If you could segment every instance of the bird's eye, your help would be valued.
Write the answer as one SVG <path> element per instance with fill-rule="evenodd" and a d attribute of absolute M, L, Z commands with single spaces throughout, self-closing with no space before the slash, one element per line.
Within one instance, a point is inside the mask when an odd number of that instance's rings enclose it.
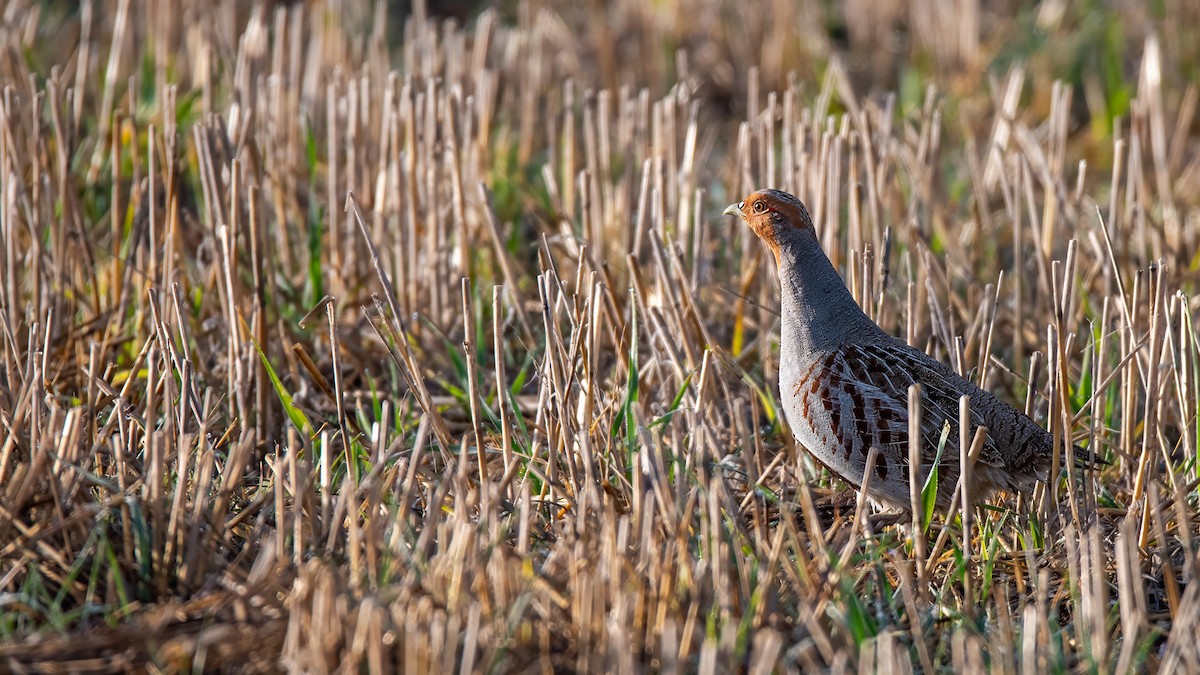
<path fill-rule="evenodd" d="M 765 211 L 766 207 L 764 202 L 760 200 L 754 202 L 753 207 L 753 211 L 756 213 L 761 213 Z"/>

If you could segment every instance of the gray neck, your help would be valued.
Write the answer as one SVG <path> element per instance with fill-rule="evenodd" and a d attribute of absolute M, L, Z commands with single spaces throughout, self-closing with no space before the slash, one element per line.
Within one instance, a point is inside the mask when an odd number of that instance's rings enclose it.
<path fill-rule="evenodd" d="M 864 314 L 828 258 L 823 252 L 811 228 L 796 228 L 780 237 L 779 272 L 782 299 L 781 320 L 781 373 L 790 368 L 798 368 L 808 361 L 812 353 L 825 351 L 849 343 L 875 342 L 883 331 Z"/>

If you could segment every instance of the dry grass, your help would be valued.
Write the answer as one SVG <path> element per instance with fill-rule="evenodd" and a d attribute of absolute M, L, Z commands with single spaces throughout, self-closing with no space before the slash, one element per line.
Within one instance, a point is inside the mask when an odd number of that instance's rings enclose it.
<path fill-rule="evenodd" d="M 717 0 L 577 6 L 518 3 L 459 24 L 352 0 L 288 4 L 109 1 L 68 5 L 10 0 L 0 8 L 0 670 L 268 670 L 680 672 L 849 670 L 1200 671 L 1198 432 L 1200 349 L 1193 318 L 1200 257 L 1200 135 L 1195 132 L 1198 15 L 1187 2 L 1018 8 L 975 2 L 771 2 L 769 12 Z M 1067 466 L 1047 489 L 974 507 L 966 520 L 917 517 L 918 528 L 856 515 L 854 490 L 828 477 L 794 447 L 776 409 L 777 286 L 768 256 L 749 231 L 718 215 L 724 203 L 762 185 L 793 191 L 809 204 L 826 248 L 862 305 L 887 329 L 942 359 L 1111 463 L 1096 471 Z"/>

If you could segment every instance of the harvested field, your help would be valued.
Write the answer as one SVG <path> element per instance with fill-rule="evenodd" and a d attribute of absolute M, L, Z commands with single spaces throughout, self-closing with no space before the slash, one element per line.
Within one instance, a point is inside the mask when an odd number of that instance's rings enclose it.
<path fill-rule="evenodd" d="M 6 0 L 0 13 L 0 672 L 979 672 L 1200 672 L 1200 340 L 1194 315 L 1200 311 L 1200 7 L 1184 1 L 985 3 L 978 0 L 480 2 Z M 1032 416 L 1065 448 L 1075 442 L 1105 462 L 1089 469 L 1067 463 L 1033 494 L 1002 495 L 947 518 L 924 506 L 914 519 L 876 512 L 795 445 L 779 408 L 779 288 L 770 252 L 721 207 L 769 185 L 797 194 L 809 207 L 824 248 L 864 310 L 881 325 Z"/>

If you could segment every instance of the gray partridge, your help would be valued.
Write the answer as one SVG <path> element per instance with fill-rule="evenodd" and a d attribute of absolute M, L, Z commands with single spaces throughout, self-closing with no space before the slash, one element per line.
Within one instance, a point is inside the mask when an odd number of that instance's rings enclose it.
<path fill-rule="evenodd" d="M 1051 435 L 1029 417 L 966 380 L 940 362 L 888 334 L 864 314 L 820 246 L 810 217 L 802 201 L 785 192 L 769 189 L 753 192 L 742 202 L 728 206 L 723 213 L 740 217 L 774 253 L 781 287 L 781 327 L 779 380 L 782 408 L 797 442 L 834 474 L 857 488 L 862 484 L 869 451 L 873 445 L 879 451 L 866 496 L 890 508 L 910 510 L 908 392 L 911 384 L 921 384 L 921 478 L 924 482 L 934 461 L 945 424 L 951 428 L 941 455 L 936 503 L 943 514 L 950 505 L 960 473 L 959 432 L 959 398 L 969 396 L 972 427 L 987 426 L 986 439 L 972 470 L 972 494 L 984 499 L 996 490 L 1027 491 L 1048 475 L 1054 450 Z"/>

